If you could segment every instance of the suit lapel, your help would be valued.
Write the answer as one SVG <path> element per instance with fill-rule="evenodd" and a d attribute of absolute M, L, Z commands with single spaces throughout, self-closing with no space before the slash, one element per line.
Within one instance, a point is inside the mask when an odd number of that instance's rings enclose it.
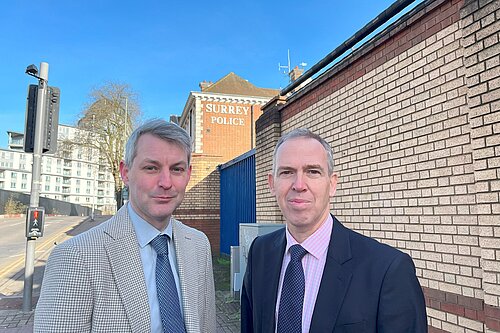
<path fill-rule="evenodd" d="M 199 330 L 199 322 L 195 321 L 194 320 L 199 318 L 197 301 L 199 298 L 198 296 L 197 273 L 193 273 L 198 269 L 197 264 L 196 252 L 194 247 L 196 246 L 189 232 L 184 228 L 180 222 L 172 218 L 173 239 L 177 264 L 177 269 L 179 276 L 179 282 L 181 290 L 181 298 L 186 328 L 186 332 L 194 332 Z M 190 273 L 185 271 L 190 269 Z"/>
<path fill-rule="evenodd" d="M 333 217 L 334 223 L 324 270 L 312 318 L 310 332 L 332 332 L 334 328 L 343 302 L 352 277 L 352 270 L 342 265 L 352 258 L 349 236 L 346 228 L 342 226 L 337 219 Z"/>
<path fill-rule="evenodd" d="M 278 236 L 271 245 L 272 247 L 269 252 L 269 254 L 266 258 L 265 262 L 259 263 L 264 266 L 259 270 L 264 272 L 262 282 L 260 286 L 261 291 L 258 292 L 263 295 L 262 302 L 262 318 L 263 332 L 275 332 L 275 309 L 276 309 L 279 281 L 283 257 L 286 245 L 285 228 L 281 231 Z"/>
<path fill-rule="evenodd" d="M 138 243 L 135 233 L 135 230 L 128 216 L 127 206 L 123 206 L 117 213 L 113 221 L 105 231 L 113 239 L 105 245 L 113 275 L 131 327 L 133 332 L 151 331 L 149 306 L 146 287 Z"/>

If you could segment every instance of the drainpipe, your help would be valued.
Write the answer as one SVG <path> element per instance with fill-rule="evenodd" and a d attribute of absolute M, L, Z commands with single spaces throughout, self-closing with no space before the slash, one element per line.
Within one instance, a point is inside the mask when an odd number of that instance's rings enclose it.
<path fill-rule="evenodd" d="M 325 57 L 290 84 L 280 91 L 279 95 L 284 96 L 293 90 L 309 78 L 321 70 L 332 62 L 363 39 L 396 15 L 416 0 L 398 0 L 392 4 L 392 5 L 377 16 L 361 29 Z"/>

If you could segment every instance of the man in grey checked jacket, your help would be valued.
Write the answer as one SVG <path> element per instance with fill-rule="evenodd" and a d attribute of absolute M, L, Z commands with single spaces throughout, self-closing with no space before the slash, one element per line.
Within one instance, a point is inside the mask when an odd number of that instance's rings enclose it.
<path fill-rule="evenodd" d="M 125 160 L 121 162 L 120 169 L 122 179 L 129 189 L 130 201 L 119 210 L 114 217 L 100 225 L 55 247 L 50 256 L 47 264 L 40 297 L 35 312 L 34 332 L 163 332 L 155 279 L 156 254 L 150 243 L 157 235 L 164 234 L 168 236 L 169 258 L 179 296 L 181 313 L 187 333 L 216 331 L 215 296 L 210 246 L 206 236 L 201 232 L 183 224 L 172 217 L 173 211 L 181 204 L 190 176 L 191 141 L 187 133 L 177 125 L 161 120 L 151 120 L 133 132 L 126 145 Z"/>

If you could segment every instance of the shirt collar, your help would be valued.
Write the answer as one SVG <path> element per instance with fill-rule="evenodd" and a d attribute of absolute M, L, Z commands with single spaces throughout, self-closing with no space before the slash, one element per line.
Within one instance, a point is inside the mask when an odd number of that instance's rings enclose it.
<path fill-rule="evenodd" d="M 318 259 L 327 251 L 330 241 L 333 224 L 333 219 L 329 213 L 327 217 L 318 230 L 317 230 L 305 240 L 300 244 L 307 252 L 313 256 Z M 286 253 L 288 253 L 289 249 L 292 245 L 299 244 L 290 233 L 287 225 L 286 230 L 286 238 L 287 242 L 286 249 Z"/>
<path fill-rule="evenodd" d="M 134 227 L 138 241 L 140 247 L 143 248 L 147 245 L 158 235 L 163 234 L 169 236 L 169 239 L 172 239 L 172 224 L 170 220 L 165 229 L 161 232 L 150 224 L 137 214 L 130 203 L 127 204 L 128 213 Z"/>

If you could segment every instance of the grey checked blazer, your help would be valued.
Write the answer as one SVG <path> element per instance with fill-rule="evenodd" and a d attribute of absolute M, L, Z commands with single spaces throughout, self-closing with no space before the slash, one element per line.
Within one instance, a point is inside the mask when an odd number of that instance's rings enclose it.
<path fill-rule="evenodd" d="M 129 218 L 125 205 L 108 221 L 55 247 L 48 260 L 43 281 L 41 293 L 35 312 L 34 332 L 151 332 L 151 325 L 147 293 L 138 244 L 134 228 Z M 201 232 L 172 219 L 173 239 L 176 254 L 186 329 L 188 333 L 208 333 L 216 331 L 215 297 L 210 245 L 206 236 Z"/>

